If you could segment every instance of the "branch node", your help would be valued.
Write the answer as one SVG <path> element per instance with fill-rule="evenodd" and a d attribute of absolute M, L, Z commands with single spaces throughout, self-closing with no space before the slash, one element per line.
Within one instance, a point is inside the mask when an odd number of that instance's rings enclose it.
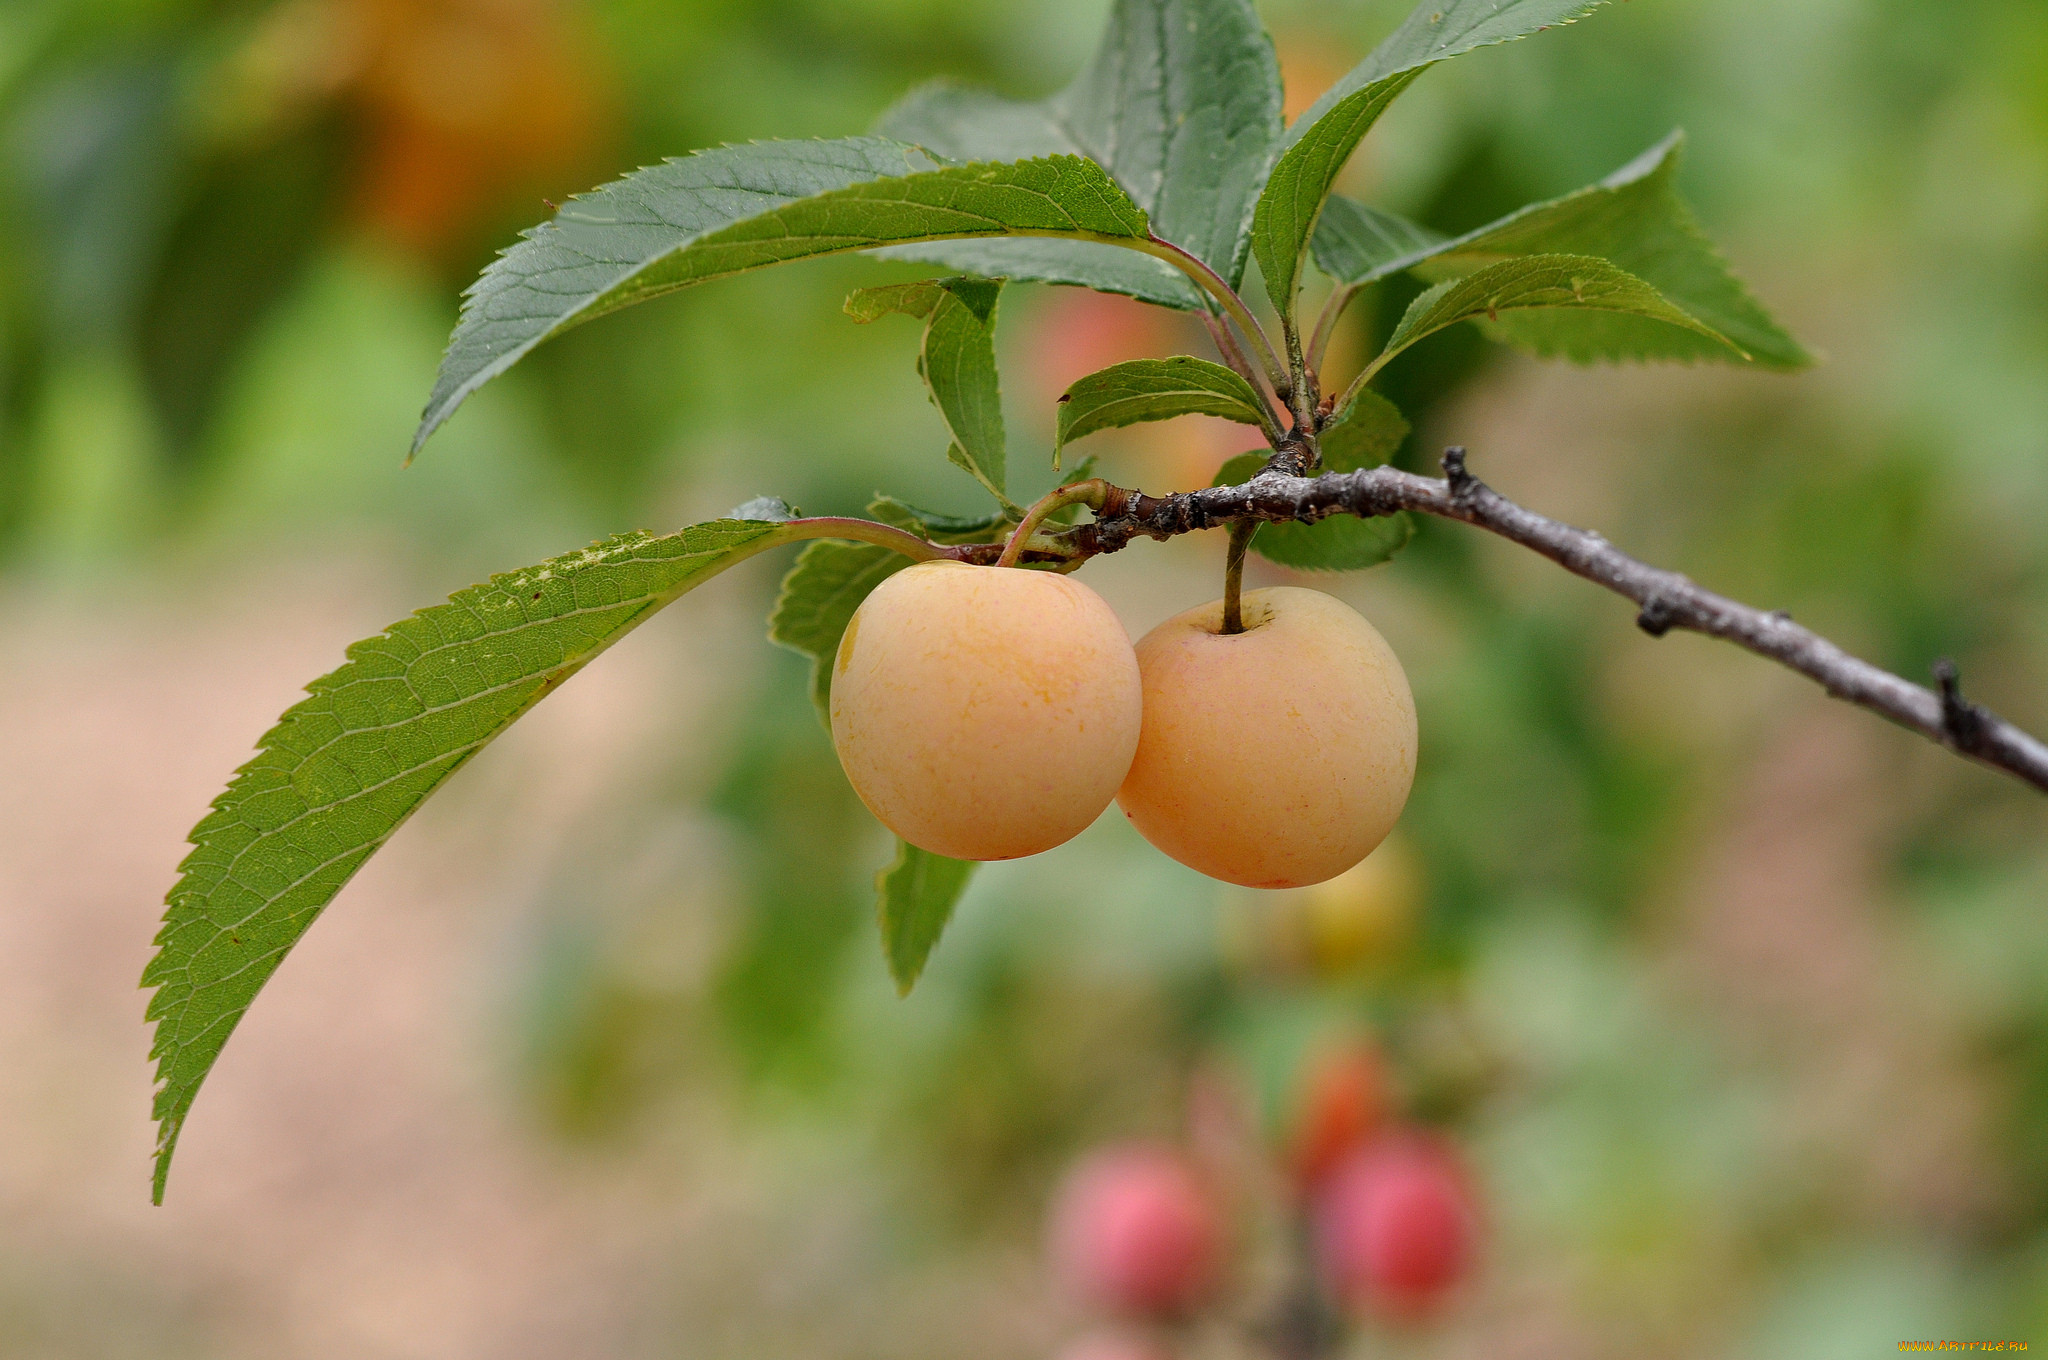
<path fill-rule="evenodd" d="M 1666 635 L 1676 623 L 1672 605 L 1662 595 L 1652 595 L 1642 603 L 1636 622 L 1637 626 L 1651 638 L 1660 638 Z"/>
<path fill-rule="evenodd" d="M 1957 748 L 1966 751 L 1976 750 L 1982 745 L 1990 716 L 1984 708 L 1965 699 L 1961 692 L 1959 668 L 1952 659 L 1942 658 L 1935 663 L 1933 670 L 1940 689 L 1944 733 Z"/>
<path fill-rule="evenodd" d="M 1446 449 L 1441 460 L 1452 502 L 1461 508 L 1469 507 L 1481 484 L 1466 468 L 1466 450 L 1461 446 L 1453 446 Z"/>

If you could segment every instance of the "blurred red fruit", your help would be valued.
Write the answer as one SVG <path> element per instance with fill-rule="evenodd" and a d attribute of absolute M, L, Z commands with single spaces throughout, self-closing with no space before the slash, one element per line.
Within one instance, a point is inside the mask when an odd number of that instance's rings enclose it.
<path fill-rule="evenodd" d="M 1334 1171 L 1317 1204 L 1318 1244 L 1323 1267 L 1333 1289 L 1348 1302 L 1372 1305 L 1398 1317 L 1414 1317 L 1431 1309 L 1468 1272 L 1474 1252 L 1478 1223 L 1471 1188 L 1454 1152 L 1441 1142 L 1413 1134 L 1385 1138 L 1352 1152 Z"/>
<path fill-rule="evenodd" d="M 1214 1201 L 1185 1158 L 1169 1146 L 1142 1144 L 1108 1149 L 1088 1156 L 1068 1177 L 1057 1198 L 1052 1221 L 1052 1251 L 1056 1269 L 1074 1291 L 1089 1302 L 1126 1314 L 1151 1317 L 1181 1315 L 1205 1300 L 1216 1285 L 1222 1258 L 1222 1226 Z"/>
<path fill-rule="evenodd" d="M 1386 1112 L 1387 1100 L 1385 1068 L 1377 1048 L 1365 1041 L 1324 1052 L 1311 1063 L 1293 1141 L 1293 1161 L 1298 1187 L 1307 1194 L 1324 1184 L 1348 1154 L 1378 1133 Z"/>

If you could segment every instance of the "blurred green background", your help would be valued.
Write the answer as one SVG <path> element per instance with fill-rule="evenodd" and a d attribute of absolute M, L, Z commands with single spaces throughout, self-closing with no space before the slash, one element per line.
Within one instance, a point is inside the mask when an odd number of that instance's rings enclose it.
<path fill-rule="evenodd" d="M 1862 1357 L 1920 1338 L 2048 1340 L 2048 821 L 2042 801 L 1716 643 L 1639 635 L 1625 604 L 1461 527 L 1430 523 L 1393 565 L 1334 583 L 1404 655 L 1422 710 L 1423 764 L 1396 848 L 1408 872 L 1364 907 L 1223 890 L 1152 853 L 1115 814 L 1059 852 L 983 871 L 911 999 L 892 995 L 874 938 L 870 881 L 889 844 L 845 786 L 804 694 L 804 662 L 760 639 L 782 560 L 740 569 L 633 638 L 475 765 L 349 889 L 251 1013 L 189 1124 L 167 1209 L 147 1209 L 141 965 L 184 834 L 268 721 L 351 640 L 468 582 L 627 527 L 674 527 L 766 492 L 818 513 L 854 513 L 878 487 L 947 510 L 976 506 L 913 373 L 914 327 L 848 322 L 841 297 L 905 267 L 836 259 L 699 289 L 577 329 L 480 394 L 408 470 L 401 457 L 466 282 L 552 200 L 642 163 L 726 140 L 857 133 L 914 81 L 948 73 L 1028 96 L 1061 85 L 1097 40 L 1102 0 L 966 5 L 935 0 L 11 0 L 0 8 L 0 1053 L 0 1357 L 1047 1356 L 1084 1325 L 1040 1265 L 1041 1209 L 1063 1166 L 1103 1138 L 1179 1135 L 1192 1079 L 1236 1092 L 1255 1128 L 1282 1127 L 1303 1052 L 1362 1028 L 1388 1049 L 1407 1111 L 1452 1129 L 1480 1169 L 1489 1227 L 1481 1277 L 1435 1327 L 1363 1338 L 1361 1355 Z M 1501 490 L 1917 677 L 1953 654 L 1974 696 L 2038 730 L 2048 725 L 2048 18 L 2038 0 L 1642 0 L 1432 73 L 1395 108 L 1349 172 L 1352 191 L 1452 231 L 1597 178 L 1683 125 L 1686 191 L 1751 286 L 1827 362 L 1809 375 L 1543 366 L 1453 332 L 1394 364 L 1381 386 L 1415 422 L 1407 466 L 1456 441 Z M 1006 393 L 1020 490 L 1045 487 L 1053 395 L 1100 363 L 1197 346 L 1178 319 L 1117 300 L 1021 286 L 1003 301 Z M 1404 3 L 1264 3 L 1299 109 L 1400 20 Z M 1217 593 L 1222 542 L 1185 540 L 1100 561 L 1087 572 L 1135 633 Z M 1157 490 L 1202 485 L 1241 437 L 1188 421 L 1094 441 L 1111 478 Z M 1399 296 L 1353 314 L 1355 354 Z"/>

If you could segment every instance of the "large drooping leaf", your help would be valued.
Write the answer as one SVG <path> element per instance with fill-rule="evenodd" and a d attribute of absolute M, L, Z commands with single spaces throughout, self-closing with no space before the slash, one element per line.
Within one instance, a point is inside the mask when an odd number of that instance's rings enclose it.
<path fill-rule="evenodd" d="M 1406 512 L 1367 519 L 1340 513 L 1314 523 L 1269 523 L 1260 525 L 1250 543 L 1251 550 L 1278 564 L 1306 571 L 1355 571 L 1381 564 L 1407 545 L 1415 530 L 1412 519 Z M 1348 472 L 1388 462 L 1411 428 L 1396 407 L 1377 393 L 1364 388 L 1320 437 L 1325 471 Z M 1256 474 L 1270 455 L 1258 451 L 1231 458 L 1216 476 L 1214 485 L 1238 485 Z"/>
<path fill-rule="evenodd" d="M 1430 288 L 1413 301 L 1367 373 L 1376 371 L 1392 357 L 1430 334 L 1469 319 L 1500 320 L 1510 312 L 1548 309 L 1578 309 L 1624 315 L 1691 330 L 1709 342 L 1730 346 L 1736 358 L 1747 357 L 1717 332 L 1672 304 L 1647 283 L 1606 261 L 1587 256 L 1548 254 L 1512 258 Z"/>
<path fill-rule="evenodd" d="M 1147 216 L 1094 164 L 1078 155 L 1053 155 L 1011 164 L 942 166 L 920 149 L 877 137 L 724 146 L 644 169 L 566 204 L 553 221 L 534 228 L 496 260 L 471 288 L 414 441 L 414 451 L 465 397 L 550 336 L 612 310 L 693 284 L 787 261 L 899 242 L 1006 236 L 1150 243 Z"/>
<path fill-rule="evenodd" d="M 948 459 L 969 473 L 1008 510 L 1017 510 L 1006 494 L 1006 444 L 993 335 L 1002 280 L 958 278 L 859 290 L 847 300 L 846 310 L 861 322 L 892 311 L 927 320 L 919 357 L 919 371 L 951 434 Z"/>
<path fill-rule="evenodd" d="M 1317 265 L 1341 282 L 1357 286 L 1408 269 L 1434 282 L 1461 276 L 1508 258 L 1547 253 L 1586 255 L 1607 260 L 1655 287 L 1667 300 L 1729 339 L 1761 366 L 1787 370 L 1810 363 L 1810 355 L 1767 314 L 1729 270 L 1676 191 L 1675 179 L 1683 138 L 1677 132 L 1595 185 L 1530 207 L 1452 240 L 1400 219 L 1333 196 L 1315 234 Z M 1581 311 L 1547 311 L 1500 318 L 1499 329 L 1510 339 L 1542 354 L 1561 354 L 1579 361 L 1635 359 L 1737 360 L 1737 351 L 1688 329 L 1644 317 Z M 1374 223 L 1371 232 L 1360 231 L 1361 221 Z M 1405 237 L 1415 244 L 1395 249 Z"/>
<path fill-rule="evenodd" d="M 1066 443 L 1104 429 L 1203 413 L 1278 431 L 1275 421 L 1256 390 L 1239 374 L 1225 366 L 1192 356 L 1176 356 L 1163 359 L 1142 359 L 1118 363 L 1075 381 L 1060 398 L 1055 466 Z"/>
<path fill-rule="evenodd" d="M 1204 261 L 1235 286 L 1242 279 L 1251 208 L 1281 131 L 1281 88 L 1275 52 L 1249 0 L 1117 0 L 1096 56 L 1067 89 L 1040 101 L 1017 101 L 943 82 L 921 87 L 883 115 L 876 131 L 958 160 L 1006 160 L 1061 152 L 1086 155 L 1106 168 L 1150 217 L 1153 231 Z M 1189 309 L 1206 305 L 1203 294 L 1178 272 L 1158 262 L 1065 242 L 992 242 L 906 247 L 893 253 L 981 273 L 1078 284 Z"/>
<path fill-rule="evenodd" d="M 931 951 L 950 920 L 955 906 L 977 864 L 943 857 L 899 840 L 897 856 L 890 866 L 877 873 L 878 916 L 887 963 L 900 994 L 908 995 L 922 972 Z"/>
<path fill-rule="evenodd" d="M 309 696 L 287 711 L 191 834 L 193 849 L 181 866 L 143 983 L 156 990 L 146 1014 L 157 1026 L 151 1056 L 157 1061 L 155 1197 L 160 1203 L 172 1155 L 195 1095 L 233 1029 L 284 956 L 355 872 L 453 772 L 586 663 L 666 604 L 734 564 L 777 544 L 816 535 L 801 522 L 727 519 L 664 535 L 626 534 L 466 590 L 349 648 L 346 665 L 309 685 Z"/>
<path fill-rule="evenodd" d="M 1282 150 L 1256 206 L 1251 241 L 1270 295 L 1282 308 L 1291 308 L 1306 251 L 1335 179 L 1362 138 L 1388 106 L 1429 66 L 1487 45 L 1511 41 L 1585 16 L 1607 0 L 1424 0 L 1396 32 L 1313 104 L 1285 133 Z"/>

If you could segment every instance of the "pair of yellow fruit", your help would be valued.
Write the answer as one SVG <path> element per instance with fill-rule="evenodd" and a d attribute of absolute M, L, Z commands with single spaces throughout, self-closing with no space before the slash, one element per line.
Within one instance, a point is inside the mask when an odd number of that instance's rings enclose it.
<path fill-rule="evenodd" d="M 1140 832 L 1163 853 L 1211 877 L 1254 888 L 1299 887 L 1329 879 L 1359 862 L 1386 837 L 1406 801 L 1415 768 L 1417 726 L 1411 691 L 1398 660 L 1380 634 L 1353 609 L 1323 592 L 1283 586 L 1243 594 L 1244 632 L 1222 633 L 1220 600 L 1169 619 L 1133 647 L 1110 607 L 1084 583 L 1050 572 L 936 562 L 909 567 L 882 583 L 856 611 L 836 654 L 831 699 L 832 737 L 850 782 L 871 811 L 904 840 L 937 854 L 968 860 L 1011 859 L 1053 848 L 1089 826 L 1114 797 Z"/>

